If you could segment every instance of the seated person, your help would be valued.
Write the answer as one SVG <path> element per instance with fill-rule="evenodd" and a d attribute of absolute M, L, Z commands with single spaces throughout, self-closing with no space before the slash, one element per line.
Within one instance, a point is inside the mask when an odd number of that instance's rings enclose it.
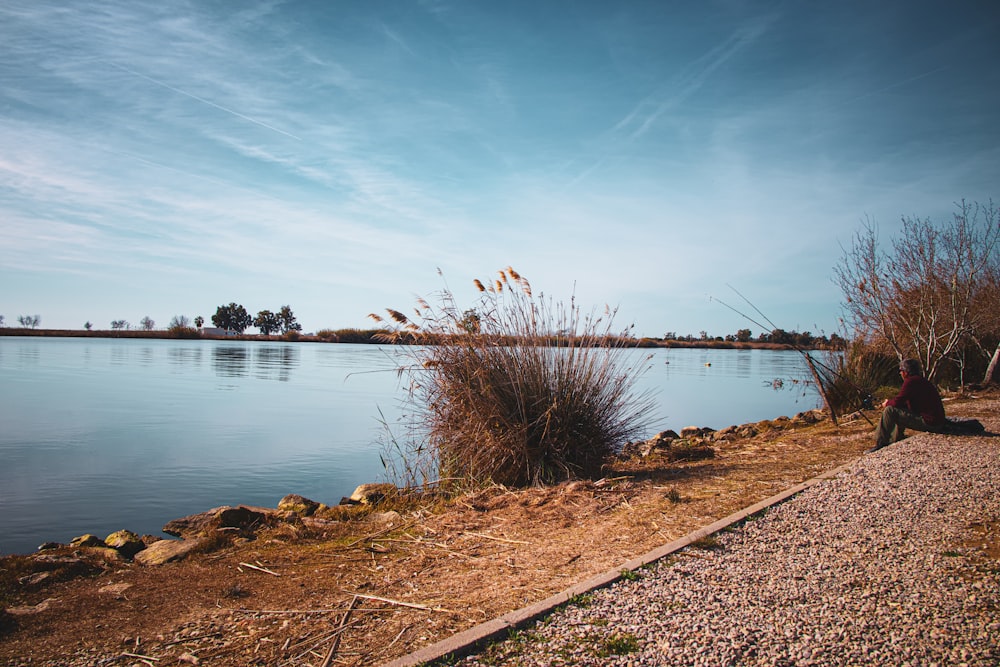
<path fill-rule="evenodd" d="M 919 361 L 912 359 L 906 359 L 900 363 L 900 373 L 903 379 L 903 384 L 897 395 L 883 402 L 883 412 L 876 436 L 875 446 L 867 451 L 872 452 L 904 438 L 904 430 L 907 428 L 918 431 L 936 431 L 944 427 L 946 423 L 944 407 L 936 387 L 923 376 Z"/>

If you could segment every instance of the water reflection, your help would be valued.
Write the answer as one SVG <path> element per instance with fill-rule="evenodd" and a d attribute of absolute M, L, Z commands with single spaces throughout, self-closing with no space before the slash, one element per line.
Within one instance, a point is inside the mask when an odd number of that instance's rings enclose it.
<path fill-rule="evenodd" d="M 252 347 L 227 345 L 213 347 L 212 353 L 214 370 L 221 377 L 249 377 L 252 368 L 254 378 L 287 382 L 291 376 L 291 370 L 300 364 L 300 350 L 293 345 Z"/>
<path fill-rule="evenodd" d="M 141 347 L 138 352 L 138 364 L 145 366 L 149 366 L 153 364 L 154 360 L 154 351 L 152 347 Z"/>
<path fill-rule="evenodd" d="M 173 347 L 168 349 L 168 358 L 171 364 L 179 366 L 188 366 L 197 367 L 201 365 L 202 359 L 202 347 Z"/>
<path fill-rule="evenodd" d="M 245 347 L 223 346 L 218 346 L 213 348 L 213 366 L 217 374 L 222 377 L 244 377 L 248 375 L 249 359 L 249 352 Z"/>
<path fill-rule="evenodd" d="M 290 377 L 290 370 L 299 364 L 299 348 L 291 346 L 266 346 L 257 349 L 254 360 L 255 372 L 255 377 L 263 379 L 275 379 L 282 382 L 287 382 Z"/>

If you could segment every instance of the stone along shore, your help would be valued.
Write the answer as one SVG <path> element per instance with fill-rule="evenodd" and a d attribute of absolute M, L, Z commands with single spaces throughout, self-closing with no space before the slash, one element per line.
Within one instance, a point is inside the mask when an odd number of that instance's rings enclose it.
<path fill-rule="evenodd" d="M 836 477 L 815 485 L 788 501 L 602 589 L 596 590 L 513 636 L 455 664 L 476 665 L 1000 665 L 1000 439 L 920 434 L 857 460 Z"/>

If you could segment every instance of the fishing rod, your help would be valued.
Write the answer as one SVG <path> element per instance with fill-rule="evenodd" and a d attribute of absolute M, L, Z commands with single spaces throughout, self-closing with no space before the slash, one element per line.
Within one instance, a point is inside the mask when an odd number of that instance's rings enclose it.
<path fill-rule="evenodd" d="M 816 382 L 818 389 L 831 412 L 831 416 L 835 424 L 837 423 L 837 416 L 815 366 L 819 366 L 828 373 L 838 377 L 858 392 L 862 397 L 860 413 L 869 424 L 874 427 L 873 423 L 863 411 L 874 407 L 871 393 L 831 367 L 814 358 L 803 348 L 794 342 L 786 343 L 804 357 Z M 745 296 L 734 287 L 727 283 L 728 287 L 747 303 L 769 325 L 772 331 L 780 329 Z M 753 318 L 721 300 L 710 296 L 710 300 L 715 301 L 736 313 L 753 324 L 764 330 L 769 328 Z"/>

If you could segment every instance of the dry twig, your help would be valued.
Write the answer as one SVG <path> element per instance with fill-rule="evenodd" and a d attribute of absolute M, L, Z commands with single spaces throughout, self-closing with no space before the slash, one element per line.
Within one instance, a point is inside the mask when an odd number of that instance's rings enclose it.
<path fill-rule="evenodd" d="M 432 607 L 415 603 L 411 603 L 375 596 L 360 594 L 354 594 L 356 597 L 384 602 L 390 604 L 421 610 L 451 613 L 457 613 L 453 610 L 439 607 Z"/>
<path fill-rule="evenodd" d="M 529 545 L 532 543 L 524 541 L 507 539 L 474 532 L 469 531 L 465 531 L 464 535 L 465 534 L 506 543 L 517 544 Z"/>
<path fill-rule="evenodd" d="M 321 667 L 330 667 L 339 646 L 342 636 L 342 631 L 345 627 L 352 612 L 356 606 L 360 598 L 356 594 L 352 599 L 351 603 L 341 619 L 340 623 L 338 627 L 338 632 L 331 646 Z"/>

